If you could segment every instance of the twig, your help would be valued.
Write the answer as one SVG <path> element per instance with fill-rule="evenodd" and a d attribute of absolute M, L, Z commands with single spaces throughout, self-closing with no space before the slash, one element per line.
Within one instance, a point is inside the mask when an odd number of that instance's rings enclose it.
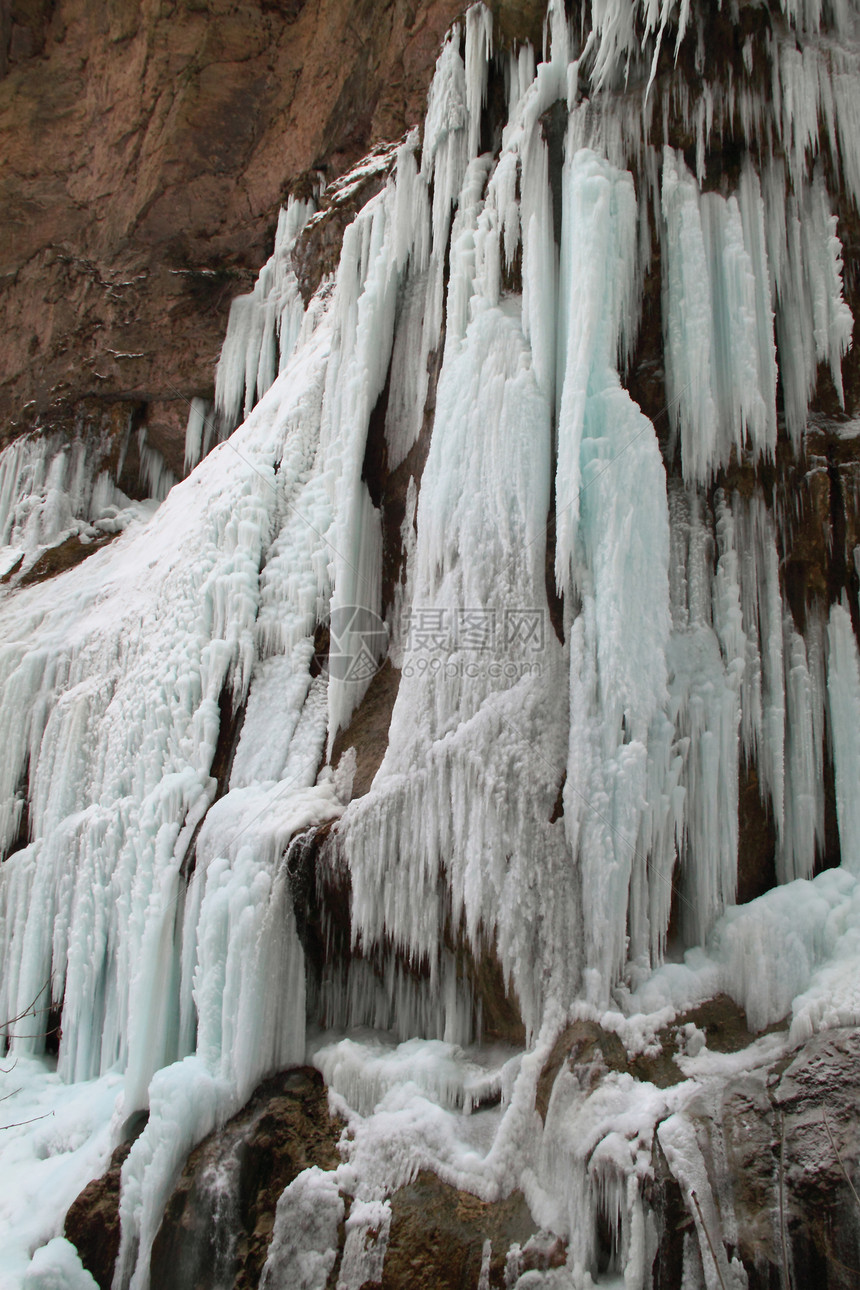
<path fill-rule="evenodd" d="M 792 1280 L 787 1248 L 785 1219 L 784 1172 L 785 1126 L 785 1112 L 780 1108 L 779 1112 L 780 1116 L 781 1134 L 779 1165 L 779 1210 L 780 1232 L 784 1275 L 788 1290 L 792 1290 Z"/>
<path fill-rule="evenodd" d="M 705 1222 L 698 1198 L 694 1189 L 691 1189 L 690 1195 L 696 1207 L 701 1225 L 712 1257 L 719 1282 L 722 1290 L 726 1290 L 725 1284 L 712 1240 Z"/>
<path fill-rule="evenodd" d="M 826 1112 L 826 1107 L 822 1105 L 822 1115 L 824 1124 L 829 1138 L 840 1167 L 857 1204 L 860 1209 L 860 1198 L 848 1173 L 837 1145 L 830 1128 Z"/>
<path fill-rule="evenodd" d="M 20 1122 L 15 1122 L 5 1125 L 0 1125 L 0 1131 L 23 1126 L 39 1121 L 42 1119 L 55 1116 L 54 1110 Z"/>
<path fill-rule="evenodd" d="M 58 1025 L 40 1032 L 23 1033 L 7 1034 L 7 1040 L 16 1040 L 34 1038 L 46 1038 L 51 1035 L 56 1034 L 60 1031 L 61 1027 Z"/>
<path fill-rule="evenodd" d="M 3 1022 L 4 1027 L 12 1025 L 29 1015 L 38 1015 L 43 1012 L 50 1012 L 50 1006 L 36 1010 L 35 1005 L 50 983 L 51 977 L 39 991 L 30 1004 L 17 1014 L 7 1019 Z"/>

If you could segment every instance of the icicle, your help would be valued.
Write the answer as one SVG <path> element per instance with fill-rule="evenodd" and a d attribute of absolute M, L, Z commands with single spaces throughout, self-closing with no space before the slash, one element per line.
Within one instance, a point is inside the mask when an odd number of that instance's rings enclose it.
<path fill-rule="evenodd" d="M 314 202 L 303 202 L 291 197 L 286 208 L 280 212 L 273 254 L 262 270 L 251 293 L 235 298 L 231 305 L 227 331 L 216 371 L 215 407 L 228 433 L 246 416 L 270 386 L 278 372 L 283 371 L 295 347 L 304 310 L 291 262 L 291 253 L 296 239 L 314 212 Z"/>
<path fill-rule="evenodd" d="M 112 448 L 95 431 L 85 427 L 82 435 L 69 441 L 65 434 L 54 432 L 24 435 L 0 451 L 0 547 L 7 571 L 23 556 L 22 573 L 32 565 L 42 551 L 76 535 L 86 543 L 108 532 L 118 532 L 143 511 L 140 505 L 132 503 L 116 486 L 113 474 L 107 470 Z M 159 476 L 164 474 L 161 454 L 152 454 L 155 491 L 164 494 L 167 488 L 159 486 Z M 164 476 L 162 483 L 173 482 Z"/>
<path fill-rule="evenodd" d="M 468 121 L 468 156 L 470 160 L 478 154 L 480 142 L 481 116 L 486 100 L 489 59 L 492 51 L 493 15 L 485 4 L 472 4 L 466 14 L 465 59 L 466 79 L 466 102 Z"/>
<path fill-rule="evenodd" d="M 209 405 L 205 399 L 195 397 L 191 402 L 186 429 L 185 446 L 185 465 L 186 471 L 194 468 L 200 460 L 203 453 L 203 446 L 204 428 L 209 410 Z"/>
<path fill-rule="evenodd" d="M 824 841 L 823 708 L 824 695 L 822 652 L 818 624 L 812 625 L 809 652 L 803 638 L 786 623 L 786 767 L 785 822 L 782 851 L 777 856 L 778 880 L 783 882 L 812 877 L 817 854 L 822 853 Z"/>
<path fill-rule="evenodd" d="M 695 1233 L 714 1220 L 681 1098 L 621 1074 L 589 1088 L 563 1063 L 541 1135 L 534 1133 L 535 1085 L 552 1043 L 571 1016 L 616 1026 L 627 1042 L 659 1023 L 604 1010 L 681 1007 L 724 989 L 762 1026 L 793 1010 L 792 1040 L 856 1016 L 857 891 L 860 664 L 846 605 L 797 631 L 782 598 L 776 524 L 761 493 L 707 496 L 706 486 L 732 459 L 773 457 L 776 439 L 776 330 L 788 429 L 798 444 L 820 361 L 837 384 L 852 330 L 826 173 L 860 194 L 856 54 L 813 36 L 823 19 L 816 0 L 786 0 L 784 30 L 740 51 L 743 66 L 694 93 L 681 76 L 648 83 L 665 37 L 697 41 L 696 70 L 709 66 L 692 7 L 667 0 L 600 0 L 581 34 L 550 0 L 542 63 L 528 47 L 507 58 L 509 116 L 498 159 L 479 153 L 493 37 L 490 9 L 473 5 L 440 52 L 423 133 L 377 153 L 335 191 L 341 193 L 372 167 L 388 181 L 347 228 L 337 274 L 304 310 L 291 252 L 314 207 L 291 201 L 254 290 L 234 304 L 217 375 L 218 434 L 247 421 L 211 453 L 215 421 L 195 399 L 185 438 L 192 478 L 175 486 L 157 513 L 131 512 L 88 444 L 26 437 L 0 454 L 0 522 L 6 565 L 68 535 L 137 528 L 51 585 L 4 594 L 0 628 L 0 715 L 6 740 L 0 772 L 0 1017 L 42 996 L 63 1010 L 59 1076 L 99 1084 L 97 1173 L 116 1127 L 144 1107 L 150 1118 L 124 1164 L 118 1287 L 145 1290 L 149 1250 L 182 1159 L 276 1067 L 305 1060 L 305 1005 L 322 1025 L 384 1028 L 386 1040 L 324 1040 L 316 1059 L 350 1117 L 349 1158 L 334 1177 L 306 1170 L 281 1197 L 263 1285 L 330 1274 L 345 1192 L 353 1197 L 340 1276 L 347 1287 L 378 1276 L 391 1216 L 382 1198 L 421 1162 L 490 1199 L 526 1181 L 534 1215 L 567 1238 L 576 1283 L 596 1275 L 598 1220 L 610 1234 L 609 1271 L 637 1285 L 647 1276 L 646 1187 L 656 1124 L 681 1188 L 703 1195 Z M 307 983 L 284 857 L 316 825 L 338 819 L 338 861 L 350 869 L 353 954 Z M 618 368 L 633 356 L 655 214 L 660 231 L 668 391 L 685 477 L 668 487 L 655 431 L 623 388 Z M 369 792 L 349 803 L 349 767 L 319 769 L 386 651 L 400 678 L 386 752 Z M 462 955 L 499 969 L 535 1049 L 490 1072 L 454 1046 L 474 1042 L 484 1022 Z M 779 889 L 736 909 L 740 750 L 774 821 Z M 406 572 L 381 625 L 383 517 L 366 438 L 383 417 L 389 472 L 414 455 L 401 530 Z M 826 697 L 844 867 L 807 882 L 823 844 L 824 701 Z M 702 193 L 711 148 L 731 131 L 748 145 L 736 192 Z M 495 1145 L 477 1153 L 468 1115 L 491 1093 L 503 1099 Z M 568 128 L 560 187 L 544 132 L 568 104 Z M 666 947 L 675 896 L 687 961 L 653 971 Z M 554 489 L 556 536 L 553 620 L 546 597 L 547 524 Z M 141 436 L 141 466 L 155 497 L 169 482 Z M 695 149 L 696 179 L 671 147 L 657 151 L 660 132 Z M 42 1038 L 21 1033 L 12 1046 L 36 1070 Z M 316 654 L 322 622 L 334 643 L 326 660 Z M 688 1238 L 689 1276 L 707 1257 Z M 854 23 L 840 2 L 827 23 Z"/>
<path fill-rule="evenodd" d="M 776 267 L 775 280 L 777 302 L 776 327 L 781 376 L 785 389 L 786 423 L 796 451 L 806 427 L 807 407 L 815 388 L 818 362 L 828 361 L 836 390 L 842 398 L 841 359 L 849 346 L 854 321 L 842 295 L 841 243 L 835 233 L 835 218 L 830 215 L 826 189 L 819 173 L 810 187 L 804 186 L 799 196 L 785 200 L 782 176 L 778 167 L 772 168 L 768 183 L 768 252 Z"/>
<path fill-rule="evenodd" d="M 832 606 L 828 627 L 828 642 L 829 650 L 827 683 L 832 752 L 836 789 L 836 800 L 842 859 L 842 866 L 854 874 L 860 874 L 860 797 L 857 792 L 857 785 L 860 780 L 860 662 L 849 613 L 844 603 Z"/>
<path fill-rule="evenodd" d="M 163 501 L 176 482 L 175 475 L 167 466 L 162 453 L 148 445 L 146 428 L 142 427 L 138 433 L 138 449 L 140 461 L 140 478 L 147 488 L 149 496 L 159 503 Z"/>
<path fill-rule="evenodd" d="M 666 148 L 664 155 L 663 190 L 667 381 L 673 419 L 680 432 L 685 480 L 703 483 L 747 444 L 756 456 L 772 457 L 776 441 L 776 373 L 768 264 L 765 249 L 763 205 L 755 173 L 747 169 L 740 189 L 741 207 L 735 197 L 727 201 L 713 192 L 702 196 L 679 155 Z"/>
<path fill-rule="evenodd" d="M 624 965 L 624 934 L 606 936 L 607 910 L 624 907 L 633 871 L 647 861 L 636 849 L 646 780 L 648 728 L 666 698 L 666 645 L 669 629 L 668 530 L 664 473 L 653 428 L 621 387 L 615 366 L 634 277 L 637 217 L 632 181 L 594 155 L 582 150 L 567 164 L 560 296 L 566 352 L 559 357 L 563 376 L 558 429 L 556 581 L 566 592 L 571 581 L 583 601 L 583 613 L 574 625 L 570 652 L 571 728 L 564 802 L 566 836 L 582 867 L 588 995 L 597 1003 Z"/>

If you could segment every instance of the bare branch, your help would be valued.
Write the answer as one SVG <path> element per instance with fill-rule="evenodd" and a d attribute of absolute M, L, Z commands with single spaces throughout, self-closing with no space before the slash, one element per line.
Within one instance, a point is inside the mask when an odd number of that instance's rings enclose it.
<path fill-rule="evenodd" d="M 783 1268 L 788 1290 L 792 1290 L 792 1281 L 790 1264 L 787 1245 L 787 1239 L 785 1217 L 785 1186 L 784 1165 L 785 1143 L 785 1115 L 781 1107 L 779 1111 L 781 1128 L 781 1134 L 779 1164 L 779 1215 Z"/>
<path fill-rule="evenodd" d="M 42 1115 L 18 1122 L 14 1122 L 6 1125 L 0 1125 L 0 1131 L 23 1126 L 39 1121 L 45 1118 L 53 1117 L 55 1113 L 53 1110 Z"/>
<path fill-rule="evenodd" d="M 860 1206 L 860 1198 L 848 1173 L 837 1145 L 830 1128 L 826 1112 L 826 1107 L 822 1104 L 822 1115 L 824 1124 L 829 1138 L 842 1172 L 859 1208 Z"/>
<path fill-rule="evenodd" d="M 58 1033 L 61 1028 L 59 1025 L 49 1029 L 37 1032 L 25 1033 L 18 1033 L 6 1036 L 10 1040 L 16 1040 L 26 1038 L 46 1038 L 51 1035 Z"/>
<path fill-rule="evenodd" d="M 702 1228 L 704 1232 L 714 1265 L 722 1290 L 726 1290 L 725 1284 L 714 1246 L 704 1218 L 698 1198 L 695 1190 L 691 1189 L 690 1194 L 697 1210 Z"/>
<path fill-rule="evenodd" d="M 6 1020 L 3 1024 L 5 1027 L 11 1025 L 29 1015 L 38 1015 L 43 1012 L 50 1012 L 50 1005 L 42 1008 L 37 1011 L 36 1004 L 45 991 L 50 985 L 53 979 L 50 976 L 29 1005 L 16 1015 Z"/>

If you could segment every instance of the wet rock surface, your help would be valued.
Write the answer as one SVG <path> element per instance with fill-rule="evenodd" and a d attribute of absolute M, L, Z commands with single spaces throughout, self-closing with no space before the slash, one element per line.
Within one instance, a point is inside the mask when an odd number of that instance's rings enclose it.
<path fill-rule="evenodd" d="M 167 1206 L 153 1249 L 151 1268 L 152 1285 L 164 1290 L 195 1290 L 227 1284 L 243 1290 L 258 1286 L 272 1232 L 277 1201 L 284 1188 L 303 1170 L 312 1165 L 331 1170 L 340 1162 L 336 1147 L 341 1125 L 331 1119 L 321 1078 L 311 1067 L 286 1071 L 260 1085 L 245 1108 L 219 1131 L 206 1138 L 191 1154 Z"/>
<path fill-rule="evenodd" d="M 766 1290 L 787 1284 L 845 1290 L 856 1286 L 860 1257 L 860 1139 L 855 1118 L 860 1086 L 860 1037 L 854 1028 L 821 1032 L 792 1053 L 775 1044 L 771 1058 L 735 1072 L 729 1064 L 708 1083 L 700 1080 L 685 1109 L 704 1171 L 696 1186 L 707 1187 L 719 1206 L 707 1212 L 707 1239 L 724 1267 L 742 1267 L 750 1290 Z M 331 1171 L 341 1162 L 337 1146 L 341 1125 L 331 1118 L 321 1076 L 310 1067 L 285 1071 L 262 1084 L 242 1111 L 192 1152 L 169 1202 L 152 1253 L 152 1284 L 162 1290 L 210 1290 L 227 1285 L 244 1290 L 258 1286 L 273 1230 L 277 1202 L 285 1187 L 311 1165 Z M 451 1290 L 480 1284 L 501 1289 L 523 1274 L 565 1266 L 567 1243 L 539 1228 L 520 1192 L 488 1203 L 424 1170 L 389 1197 L 390 1227 L 379 1239 L 382 1266 L 364 1290 Z M 665 1033 L 661 1055 L 629 1059 L 619 1039 L 593 1022 L 579 1021 L 562 1031 L 538 1082 L 536 1103 L 543 1120 L 554 1083 L 565 1062 L 574 1070 L 586 1100 L 620 1072 L 669 1088 L 685 1079 L 673 1057 L 680 1025 L 700 1028 L 711 1053 L 737 1054 L 754 1041 L 741 1010 L 720 996 L 681 1016 Z M 650 1273 L 655 1290 L 677 1290 L 703 1211 L 694 1187 L 663 1150 L 658 1123 L 643 1195 L 649 1217 Z M 105 1176 L 87 1185 L 69 1212 L 64 1230 L 102 1290 L 110 1286 L 119 1242 L 118 1207 L 121 1167 L 130 1147 L 117 1147 Z M 342 1268 L 347 1227 L 341 1222 L 329 1284 L 334 1287 Z M 348 1217 L 351 1199 L 342 1193 Z"/>
<path fill-rule="evenodd" d="M 381 1284 L 382 1290 L 457 1290 L 478 1285 L 486 1255 L 485 1242 L 489 1242 L 489 1286 L 505 1287 L 504 1273 L 508 1252 L 514 1244 L 525 1246 L 537 1230 L 521 1192 L 494 1203 L 485 1203 L 469 1193 L 459 1191 L 428 1171 L 422 1171 L 413 1183 L 395 1193 L 391 1200 L 392 1219 Z M 544 1267 L 552 1266 L 548 1255 Z"/>
<path fill-rule="evenodd" d="M 854 1029 L 818 1033 L 803 1047 L 782 1075 L 774 1096 L 779 1122 L 782 1161 L 781 1170 L 785 1192 L 783 1211 L 796 1284 L 847 1290 L 860 1284 L 860 1131 L 857 1120 L 857 1107 L 860 1100 L 860 1034 Z"/>
<path fill-rule="evenodd" d="M 685 1176 L 677 1176 L 660 1143 L 659 1128 L 653 1139 L 651 1174 L 643 1191 L 653 1224 L 654 1246 L 651 1274 L 655 1290 L 677 1288 L 690 1251 L 684 1248 L 698 1226 L 708 1228 L 701 1264 L 710 1260 L 709 1238 L 719 1259 L 738 1260 L 752 1290 L 788 1285 L 844 1290 L 857 1285 L 860 1274 L 860 1136 L 855 1110 L 860 1087 L 860 1037 L 854 1028 L 822 1032 L 791 1053 L 778 1046 L 772 1059 L 733 1074 L 730 1065 L 699 1086 L 686 1108 L 705 1173 L 699 1181 L 719 1203 L 704 1225 L 699 1198 Z M 544 1121 L 553 1086 L 565 1062 L 574 1071 L 586 1096 L 596 1091 L 605 1078 L 624 1072 L 667 1088 L 684 1078 L 672 1054 L 679 1027 L 692 1023 L 704 1032 L 710 1053 L 741 1053 L 754 1039 L 739 1008 L 720 996 L 678 1018 L 666 1032 L 660 1058 L 628 1058 L 618 1038 L 592 1022 L 578 1021 L 561 1033 L 538 1081 L 536 1107 Z"/>
<path fill-rule="evenodd" d="M 108 1169 L 103 1176 L 90 1182 L 74 1201 L 67 1214 L 64 1227 L 64 1235 L 77 1249 L 84 1267 L 89 1271 L 101 1290 L 110 1290 L 120 1243 L 119 1201 L 121 1169 L 132 1143 L 123 1143 L 113 1151 Z"/>

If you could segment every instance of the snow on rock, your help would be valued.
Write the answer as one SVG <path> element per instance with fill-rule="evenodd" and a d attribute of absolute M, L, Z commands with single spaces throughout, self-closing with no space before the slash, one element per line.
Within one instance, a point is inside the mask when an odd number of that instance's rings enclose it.
<path fill-rule="evenodd" d="M 94 1081 L 67 1083 L 59 1078 L 50 1061 L 23 1055 L 3 1061 L 3 1100 L 0 1104 L 0 1228 L 3 1234 L 3 1257 L 0 1261 L 1 1290 L 19 1290 L 32 1254 L 48 1241 L 47 1254 L 39 1253 L 36 1272 L 57 1276 L 56 1286 L 66 1286 L 61 1277 L 77 1264 L 77 1281 L 71 1280 L 72 1287 L 87 1285 L 74 1252 L 60 1238 L 64 1213 L 89 1179 L 103 1172 L 111 1152 L 111 1118 L 122 1082 L 121 1074 L 111 1072 Z M 32 1033 L 43 1017 L 38 1013 L 25 1019 L 20 1029 Z"/>
<path fill-rule="evenodd" d="M 23 1283 L 25 1290 L 93 1290 L 97 1283 L 83 1267 L 74 1246 L 62 1238 L 56 1238 L 37 1251 L 26 1273 Z"/>
<path fill-rule="evenodd" d="M 344 1217 L 344 1203 L 339 1193 L 336 1179 L 315 1166 L 302 1172 L 284 1191 L 278 1201 L 272 1240 L 260 1283 L 262 1290 L 313 1290 L 325 1285 L 334 1265 L 337 1253 L 338 1227 Z"/>

